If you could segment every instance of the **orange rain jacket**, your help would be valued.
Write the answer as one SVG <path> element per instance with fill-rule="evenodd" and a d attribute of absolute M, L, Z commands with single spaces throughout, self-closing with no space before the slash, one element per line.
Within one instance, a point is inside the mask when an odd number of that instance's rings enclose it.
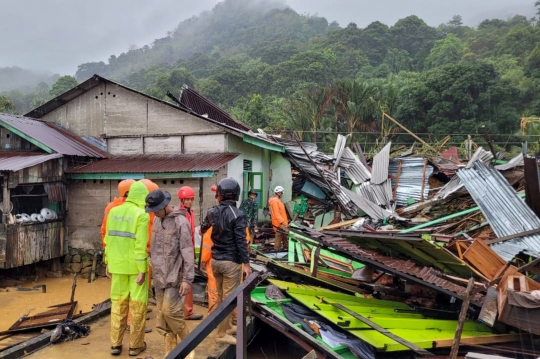
<path fill-rule="evenodd" d="M 270 209 L 272 225 L 275 232 L 282 225 L 288 226 L 288 220 L 287 213 L 285 207 L 283 203 L 277 196 L 272 196 L 268 201 Z"/>
<path fill-rule="evenodd" d="M 104 211 L 104 216 L 101 227 L 102 245 L 104 249 L 106 245 L 104 241 L 106 230 L 107 219 L 110 211 L 114 208 L 121 205 L 126 201 L 126 197 L 115 197 L 113 201 L 108 204 Z M 147 248 L 147 253 L 150 253 L 150 249 L 152 232 L 152 227 L 155 215 L 154 213 L 149 213 L 150 217 L 149 228 L 149 238 Z"/>

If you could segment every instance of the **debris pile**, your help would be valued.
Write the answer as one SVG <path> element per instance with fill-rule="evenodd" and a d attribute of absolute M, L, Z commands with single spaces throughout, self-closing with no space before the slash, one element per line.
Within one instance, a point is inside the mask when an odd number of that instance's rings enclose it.
<path fill-rule="evenodd" d="M 527 344 L 534 346 L 535 335 L 540 335 L 540 192 L 537 158 L 526 155 L 526 149 L 514 157 L 465 145 L 465 155 L 457 147 L 431 146 L 413 146 L 406 151 L 387 142 L 374 156 L 365 155 L 358 143 L 346 147 L 348 137 L 339 135 L 332 155 L 324 154 L 313 144 L 273 137 L 286 148 L 285 156 L 293 165 L 293 200 L 286 208 L 292 208 L 288 252 L 281 257 L 259 245 L 257 253 L 276 278 L 295 283 L 272 282 L 285 292 L 286 299 L 272 300 L 259 294 L 254 297 L 262 317 L 279 315 L 280 310 L 271 308 L 274 302 L 288 301 L 324 318 L 319 324 L 337 329 L 346 341 L 359 339 L 368 349 L 362 357 L 379 357 L 377 353 L 385 351 L 404 351 L 424 355 L 422 350 L 449 354 L 438 349 L 451 346 L 453 355 L 464 346 L 482 347 L 486 353 L 502 354 L 512 350 L 524 357 L 534 357 Z M 406 330 L 412 320 L 397 321 L 396 313 L 406 313 L 436 320 L 454 320 L 454 324 L 438 322 L 439 334 L 449 325 L 451 335 L 444 339 L 433 332 L 416 337 Z M 378 308 L 387 302 L 400 308 L 378 314 L 385 319 L 365 321 L 363 311 L 375 313 L 358 304 L 356 297 L 374 300 L 369 304 Z M 329 355 L 313 343 L 309 343 L 319 355 Z M 327 344 L 324 333 L 314 337 Z M 334 299 L 334 294 L 353 296 Z M 466 330 L 477 334 L 472 337 L 465 335 Z M 379 333 L 369 335 L 368 327 Z M 346 308 L 336 308 L 339 302 Z"/>

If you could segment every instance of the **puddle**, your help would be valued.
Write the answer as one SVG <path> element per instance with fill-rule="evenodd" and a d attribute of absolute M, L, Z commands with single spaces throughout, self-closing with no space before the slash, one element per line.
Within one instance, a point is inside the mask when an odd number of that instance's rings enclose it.
<path fill-rule="evenodd" d="M 38 279 L 35 283 L 30 280 L 23 283 L 21 287 L 31 288 L 37 285 L 46 285 L 46 294 L 41 291 L 18 291 L 0 292 L 0 305 L 2 308 L 2 315 L 0 319 L 0 331 L 8 330 L 22 315 L 33 315 L 48 310 L 49 306 L 70 302 L 73 280 L 73 276 L 65 276 L 61 278 L 48 278 Z M 110 290 L 110 282 L 108 278 L 98 278 L 92 283 L 88 283 L 86 279 L 78 277 L 74 300 L 78 302 L 75 313 L 91 311 L 92 305 L 103 301 L 109 298 Z M 0 287 L 4 286 L 0 281 Z"/>

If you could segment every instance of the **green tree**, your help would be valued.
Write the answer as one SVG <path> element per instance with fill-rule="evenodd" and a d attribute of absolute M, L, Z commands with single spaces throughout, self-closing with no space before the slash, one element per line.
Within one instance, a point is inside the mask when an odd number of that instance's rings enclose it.
<path fill-rule="evenodd" d="M 14 109 L 13 102 L 9 99 L 6 97 L 2 95 L 0 95 L 0 113 L 11 113 Z"/>
<path fill-rule="evenodd" d="M 73 77 L 68 75 L 60 77 L 53 85 L 49 93 L 52 99 L 66 92 L 79 84 L 77 80 Z"/>
<path fill-rule="evenodd" d="M 441 66 L 446 64 L 455 63 L 460 61 L 463 55 L 464 51 L 464 46 L 461 40 L 456 36 L 452 34 L 448 34 L 446 38 L 436 41 L 425 61 L 425 68 L 433 68 Z"/>

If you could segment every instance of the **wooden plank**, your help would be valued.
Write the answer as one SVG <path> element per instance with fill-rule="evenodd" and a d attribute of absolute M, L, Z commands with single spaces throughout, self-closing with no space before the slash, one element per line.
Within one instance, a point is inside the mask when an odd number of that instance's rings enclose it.
<path fill-rule="evenodd" d="M 467 261 L 480 271 L 484 276 L 490 280 L 495 279 L 501 267 L 505 266 L 507 263 L 482 240 L 476 239 L 463 254 L 466 261 Z"/>
<path fill-rule="evenodd" d="M 337 308 L 343 311 L 367 325 L 380 333 L 401 344 L 405 346 L 416 353 L 422 356 L 433 356 L 433 354 L 426 350 L 392 333 L 386 329 L 369 320 L 369 319 L 355 312 L 340 304 L 328 303 Z"/>
<path fill-rule="evenodd" d="M 486 244 L 489 245 L 513 239 L 530 235 L 538 233 L 540 233 L 540 228 L 536 228 L 536 229 L 531 230 L 518 233 L 506 236 L 491 240 L 486 241 Z"/>
<path fill-rule="evenodd" d="M 462 331 L 469 307 L 470 299 L 472 291 L 474 287 L 474 279 L 472 276 L 469 280 L 459 317 L 455 335 L 450 354 L 450 359 L 456 359 L 459 349 Z"/>
<path fill-rule="evenodd" d="M 465 338 L 461 338 L 460 345 L 472 345 L 491 344 L 512 342 L 525 341 L 529 339 L 531 335 L 527 333 L 527 335 L 515 334 L 490 335 Z M 435 348 L 449 347 L 452 345 L 453 339 L 441 339 L 433 342 Z"/>
<path fill-rule="evenodd" d="M 338 229 L 344 227 L 348 225 L 351 225 L 355 223 L 363 217 L 360 217 L 355 219 L 349 220 L 331 225 L 325 226 L 326 227 L 322 227 L 315 229 L 318 231 L 329 230 L 334 229 Z"/>
<path fill-rule="evenodd" d="M 497 290 L 493 287 L 489 287 L 481 310 L 479 316 L 479 321 L 480 321 L 491 327 L 493 327 L 496 321 L 498 312 L 497 307 L 497 300 L 498 294 Z"/>

